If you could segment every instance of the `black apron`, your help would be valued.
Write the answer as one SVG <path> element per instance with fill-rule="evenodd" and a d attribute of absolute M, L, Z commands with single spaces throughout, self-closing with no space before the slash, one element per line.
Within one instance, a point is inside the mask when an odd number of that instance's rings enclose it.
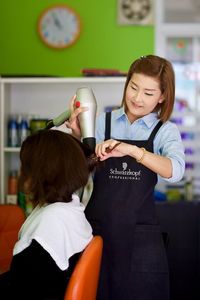
<path fill-rule="evenodd" d="M 141 164 L 137 163 L 135 159 L 129 156 L 115 158 L 110 158 L 103 162 L 101 166 L 95 171 L 93 191 L 85 211 L 88 220 L 93 228 L 93 233 L 101 235 L 104 241 L 103 254 L 99 286 L 97 298 L 99 300 L 169 300 L 168 267 L 164 245 L 155 210 L 154 193 L 154 188 L 157 182 L 157 174 L 153 172 Z M 123 142 L 143 147 L 148 151 L 153 152 L 153 140 L 162 123 L 160 121 L 155 127 L 147 141 L 118 140 Z M 110 139 L 111 118 L 111 114 L 107 112 L 106 120 L 105 140 Z"/>

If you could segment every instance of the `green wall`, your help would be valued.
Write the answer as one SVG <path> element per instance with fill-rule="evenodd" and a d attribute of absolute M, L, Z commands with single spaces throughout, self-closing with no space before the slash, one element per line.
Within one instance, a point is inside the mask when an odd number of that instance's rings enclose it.
<path fill-rule="evenodd" d="M 133 60 L 142 55 L 149 54 L 154 52 L 154 30 L 153 26 L 124 26 L 117 24 L 117 0 L 79 0 L 75 1 L 31 0 L 0 0 L 0 74 L 13 74 L 54 75 L 70 77 L 81 76 L 81 68 L 114 68 L 124 72 L 126 71 Z M 60 3 L 69 5 L 79 13 L 82 23 L 82 31 L 79 40 L 70 47 L 63 50 L 54 50 L 47 47 L 40 40 L 37 33 L 37 20 L 39 15 L 46 7 Z"/>

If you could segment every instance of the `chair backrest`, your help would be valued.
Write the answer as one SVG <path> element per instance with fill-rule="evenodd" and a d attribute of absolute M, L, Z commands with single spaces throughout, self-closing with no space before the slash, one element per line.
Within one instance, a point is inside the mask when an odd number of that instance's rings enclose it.
<path fill-rule="evenodd" d="M 22 208 L 21 209 L 18 205 L 4 204 L 0 204 L 0 272 L 4 272 L 8 270 L 10 270 L 9 269 L 13 254 L 13 249 L 15 244 L 18 239 L 18 233 L 21 226 L 25 220 L 26 218 L 25 214 Z"/>
<path fill-rule="evenodd" d="M 78 261 L 70 278 L 66 291 L 65 295 L 64 300 L 95 300 L 96 298 L 98 284 L 100 269 L 102 255 L 103 243 L 103 239 L 99 236 L 94 236 L 93 238 L 81 255 Z"/>

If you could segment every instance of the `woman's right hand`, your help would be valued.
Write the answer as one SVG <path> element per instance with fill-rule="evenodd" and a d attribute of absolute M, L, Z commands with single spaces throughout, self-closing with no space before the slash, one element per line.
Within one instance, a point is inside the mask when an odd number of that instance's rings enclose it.
<path fill-rule="evenodd" d="M 72 134 L 76 137 L 80 139 L 82 135 L 79 121 L 78 117 L 80 113 L 81 113 L 88 110 L 88 108 L 86 107 L 76 107 L 75 103 L 76 97 L 76 95 L 75 95 L 71 98 L 70 103 L 70 107 L 71 115 L 68 121 L 65 122 L 66 127 L 72 130 Z"/>

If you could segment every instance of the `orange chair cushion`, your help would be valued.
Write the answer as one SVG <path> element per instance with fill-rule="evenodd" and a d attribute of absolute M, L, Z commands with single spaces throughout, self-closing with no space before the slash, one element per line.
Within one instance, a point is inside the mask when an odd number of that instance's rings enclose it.
<path fill-rule="evenodd" d="M 103 240 L 101 236 L 94 236 L 90 243 L 88 245 L 83 252 L 78 261 L 70 278 L 66 291 L 65 295 L 64 300 L 95 300 L 96 298 L 100 269 L 102 253 L 103 245 Z"/>
<path fill-rule="evenodd" d="M 15 244 L 18 239 L 18 233 L 20 228 L 25 220 L 26 217 L 24 212 L 19 206 L 15 205 L 0 205 L 0 272 L 4 272 L 8 270 L 12 259 L 13 253 L 13 249 Z"/>

